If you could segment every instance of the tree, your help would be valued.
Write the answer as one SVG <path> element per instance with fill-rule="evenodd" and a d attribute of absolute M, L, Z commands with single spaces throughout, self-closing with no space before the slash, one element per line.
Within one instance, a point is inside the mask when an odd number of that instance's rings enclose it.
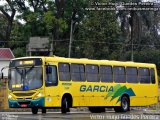
<path fill-rule="evenodd" d="M 4 36 L 2 35 L 0 35 L 4 37 L 2 37 L 5 41 L 5 47 L 8 47 L 8 42 L 10 41 L 10 37 L 12 29 L 13 21 L 14 21 L 14 17 L 16 13 L 16 9 L 14 5 L 15 5 L 15 0 L 11 1 L 10 0 L 6 0 L 7 4 L 7 5 L 2 6 L 1 4 L 0 9 L 0 10 L 3 14 L 7 20 L 6 28 Z M 11 15 L 8 13 L 9 11 L 11 14 Z"/>
<path fill-rule="evenodd" d="M 82 22 L 79 23 L 79 28 L 78 26 L 79 31 L 76 35 L 75 39 L 77 39 L 73 42 L 75 42 L 75 46 L 79 46 L 80 47 L 82 52 L 81 56 L 89 58 L 104 59 L 115 59 L 114 57 L 118 58 L 119 55 L 115 56 L 114 49 L 115 51 L 117 50 L 118 52 L 119 48 L 117 44 L 116 46 L 116 42 L 119 42 L 120 29 L 119 28 L 118 21 L 114 18 L 116 18 L 116 16 L 115 12 L 92 11 L 88 11 L 88 13 L 87 15 Z M 80 45 L 80 41 L 82 43 L 82 45 Z M 81 40 L 79 41 L 77 40 Z"/>

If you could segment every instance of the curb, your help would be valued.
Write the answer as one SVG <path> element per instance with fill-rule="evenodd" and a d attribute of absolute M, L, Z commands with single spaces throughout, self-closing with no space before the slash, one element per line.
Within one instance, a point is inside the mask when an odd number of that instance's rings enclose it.
<path fill-rule="evenodd" d="M 154 112 L 145 112 L 142 114 L 149 115 L 160 115 L 160 112 L 156 111 Z"/>

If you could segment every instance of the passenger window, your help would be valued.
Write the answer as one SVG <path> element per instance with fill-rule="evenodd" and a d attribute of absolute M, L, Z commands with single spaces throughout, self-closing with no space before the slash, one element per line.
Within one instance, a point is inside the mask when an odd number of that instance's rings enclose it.
<path fill-rule="evenodd" d="M 92 82 L 98 82 L 99 81 L 98 72 L 98 66 L 96 65 L 86 65 L 86 77 L 87 81 Z"/>
<path fill-rule="evenodd" d="M 100 65 L 100 76 L 101 82 L 113 82 L 112 68 L 111 66 L 106 66 L 102 65 L 101 67 Z"/>
<path fill-rule="evenodd" d="M 153 68 L 151 69 L 150 70 L 151 80 L 152 84 L 155 84 L 155 72 Z"/>
<path fill-rule="evenodd" d="M 71 64 L 71 79 L 74 81 L 85 81 L 85 70 L 84 65 L 80 64 Z"/>
<path fill-rule="evenodd" d="M 138 83 L 138 79 L 137 68 L 135 67 L 126 67 L 126 78 L 128 83 Z"/>
<path fill-rule="evenodd" d="M 138 71 L 139 79 L 140 83 L 150 83 L 150 76 L 149 69 L 147 68 L 139 68 Z"/>
<path fill-rule="evenodd" d="M 70 77 L 70 65 L 67 63 L 59 63 L 58 65 L 59 75 L 59 79 L 62 81 L 70 81 L 71 80 Z"/>
<path fill-rule="evenodd" d="M 57 73 L 57 69 L 56 66 L 48 65 L 46 67 L 46 71 L 45 69 L 46 73 L 46 83 L 45 81 L 46 86 L 51 86 L 59 84 L 58 83 Z"/>
<path fill-rule="evenodd" d="M 120 83 L 125 83 L 126 82 L 125 69 L 126 68 L 119 66 L 115 66 L 117 67 L 113 67 L 114 79 L 115 82 Z"/>

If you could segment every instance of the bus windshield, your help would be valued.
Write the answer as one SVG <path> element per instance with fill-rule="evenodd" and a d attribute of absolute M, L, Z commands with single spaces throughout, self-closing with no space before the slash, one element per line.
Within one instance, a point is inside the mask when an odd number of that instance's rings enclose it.
<path fill-rule="evenodd" d="M 41 87 L 43 82 L 41 81 L 43 80 L 42 77 L 43 76 L 42 73 L 42 67 L 36 67 L 32 66 L 32 67 L 19 68 L 15 67 L 16 68 L 11 68 L 9 71 L 9 89 L 12 90 L 20 90 L 24 91 L 29 90 L 36 89 Z"/>

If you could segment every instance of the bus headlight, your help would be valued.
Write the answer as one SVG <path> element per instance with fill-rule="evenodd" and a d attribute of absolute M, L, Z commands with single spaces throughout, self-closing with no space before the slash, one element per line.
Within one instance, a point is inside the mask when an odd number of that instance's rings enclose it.
<path fill-rule="evenodd" d="M 8 99 L 11 99 L 13 97 L 10 95 L 8 95 Z"/>
<path fill-rule="evenodd" d="M 42 93 L 41 92 L 37 94 L 37 97 L 42 97 Z"/>

